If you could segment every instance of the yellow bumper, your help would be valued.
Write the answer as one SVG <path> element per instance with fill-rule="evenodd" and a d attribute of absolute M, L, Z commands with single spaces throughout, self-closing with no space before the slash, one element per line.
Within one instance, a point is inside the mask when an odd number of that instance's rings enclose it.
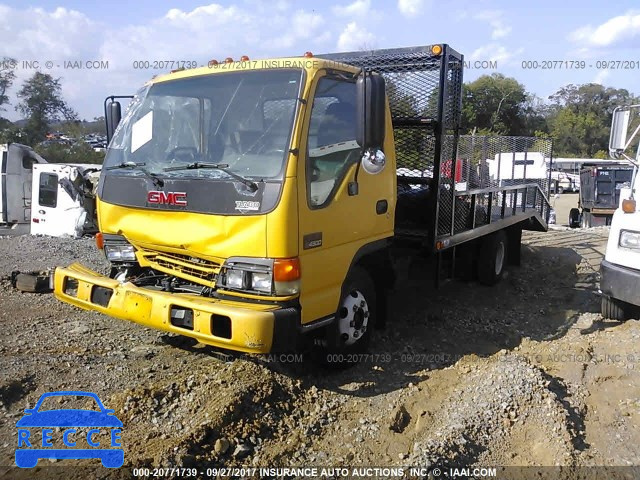
<path fill-rule="evenodd" d="M 267 353 L 273 351 L 276 343 L 291 346 L 298 331 L 299 315 L 296 309 L 253 303 L 236 302 L 185 294 L 170 293 L 137 287 L 131 283 L 122 283 L 99 274 L 75 262 L 67 268 L 57 267 L 55 273 L 55 296 L 60 300 L 84 309 L 93 310 L 118 318 L 135 322 L 149 327 L 195 338 L 201 343 L 249 353 Z M 175 308 L 192 312 L 192 329 L 174 325 L 170 314 Z M 218 327 L 221 321 L 224 325 L 222 329 Z"/>

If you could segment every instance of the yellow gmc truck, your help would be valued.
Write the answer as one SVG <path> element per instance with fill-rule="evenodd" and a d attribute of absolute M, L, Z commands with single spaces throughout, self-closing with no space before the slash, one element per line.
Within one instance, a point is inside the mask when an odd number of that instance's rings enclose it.
<path fill-rule="evenodd" d="M 483 284 L 497 283 L 507 263 L 518 263 L 522 229 L 547 230 L 549 179 L 529 178 L 526 171 L 533 153 L 551 158 L 551 144 L 548 140 L 517 137 L 459 136 L 462 96 L 463 56 L 444 43 L 429 46 L 324 55 L 265 60 L 213 61 L 201 68 L 176 71 L 150 80 L 133 98 L 123 118 L 117 96 L 104 101 L 110 140 L 96 196 L 100 233 L 95 240 L 113 266 L 108 278 L 78 264 L 55 269 L 55 296 L 64 302 L 150 327 L 192 337 L 205 344 L 250 353 L 289 351 L 307 343 L 327 352 L 359 352 L 365 350 L 373 327 L 385 321 L 385 292 L 394 286 L 397 268 L 410 252 L 434 254 L 436 279 L 451 276 L 460 262 L 471 269 Z"/>

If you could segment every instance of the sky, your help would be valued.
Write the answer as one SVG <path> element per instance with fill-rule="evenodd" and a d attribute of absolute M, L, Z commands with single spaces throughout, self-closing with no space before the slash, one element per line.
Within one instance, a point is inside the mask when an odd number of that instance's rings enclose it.
<path fill-rule="evenodd" d="M 159 61 L 190 62 L 205 65 L 210 59 L 239 58 L 244 54 L 254 59 L 301 55 L 308 51 L 320 53 L 447 43 L 466 57 L 464 81 L 471 81 L 484 74 L 500 73 L 517 79 L 530 92 L 544 99 L 567 84 L 599 83 L 608 87 L 625 88 L 640 96 L 640 6 L 637 1 L 596 2 L 545 0 L 519 3 L 505 0 L 465 0 L 444 3 L 433 0 L 331 0 L 326 2 L 282 0 L 197 1 L 151 0 L 96 2 L 59 0 L 0 2 L 0 55 L 16 58 L 16 82 L 9 94 L 12 103 L 0 115 L 13 120 L 18 119 L 15 94 L 23 82 L 38 70 L 61 79 L 63 97 L 80 117 L 89 120 L 101 115 L 105 96 L 133 94 L 147 80 L 156 74 L 167 72 L 172 67 L 153 69 Z"/>

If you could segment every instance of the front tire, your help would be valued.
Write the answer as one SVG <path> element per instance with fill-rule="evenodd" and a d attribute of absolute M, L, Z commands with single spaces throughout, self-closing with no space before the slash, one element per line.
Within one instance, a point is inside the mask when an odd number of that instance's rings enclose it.
<path fill-rule="evenodd" d="M 620 321 L 628 320 L 628 307 L 626 303 L 608 296 L 603 295 L 601 301 L 601 313 L 604 318 Z"/>
<path fill-rule="evenodd" d="M 360 267 L 354 267 L 349 274 L 343 285 L 341 297 L 334 321 L 327 329 L 325 342 L 323 363 L 332 366 L 347 366 L 358 362 L 358 354 L 366 352 L 370 341 L 371 331 L 374 327 L 377 318 L 376 311 L 377 304 L 374 284 L 367 272 Z"/>

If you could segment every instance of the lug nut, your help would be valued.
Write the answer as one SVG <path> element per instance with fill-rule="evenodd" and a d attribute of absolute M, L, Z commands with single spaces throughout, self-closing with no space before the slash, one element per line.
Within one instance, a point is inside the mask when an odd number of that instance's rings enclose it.
<path fill-rule="evenodd" d="M 364 313 L 364 317 L 367 318 L 369 317 L 369 311 L 365 311 Z"/>
<path fill-rule="evenodd" d="M 349 335 L 345 333 L 344 333 L 341 335 L 341 339 L 346 342 L 349 338 Z"/>
<path fill-rule="evenodd" d="M 358 311 L 358 306 L 356 305 L 353 306 L 353 311 L 356 312 Z"/>
<path fill-rule="evenodd" d="M 349 325 L 351 326 L 349 327 L 355 327 L 355 320 L 352 320 Z"/>
<path fill-rule="evenodd" d="M 362 307 L 366 306 L 365 305 L 365 301 L 363 300 L 361 300 L 360 305 Z"/>
<path fill-rule="evenodd" d="M 353 334 L 354 338 L 358 338 L 359 337 L 359 333 L 358 331 L 354 331 Z"/>

